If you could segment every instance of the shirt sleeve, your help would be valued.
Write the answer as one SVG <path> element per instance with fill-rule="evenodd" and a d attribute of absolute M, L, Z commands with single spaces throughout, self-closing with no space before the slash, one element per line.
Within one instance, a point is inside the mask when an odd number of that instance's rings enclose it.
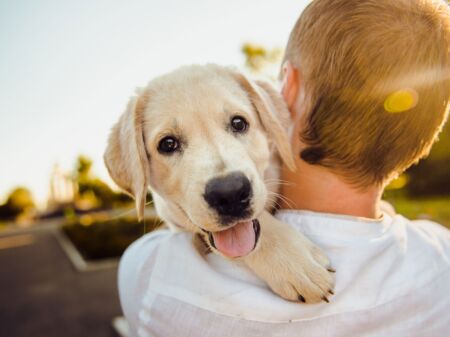
<path fill-rule="evenodd" d="M 137 336 L 136 326 L 137 326 L 140 303 L 142 296 L 146 289 L 147 283 L 150 277 L 154 261 L 152 257 L 156 255 L 159 244 L 163 238 L 170 234 L 170 230 L 159 230 L 145 235 L 131 244 L 124 253 L 121 258 L 118 270 L 118 287 L 120 303 L 125 317 L 129 325 L 131 336 Z"/>

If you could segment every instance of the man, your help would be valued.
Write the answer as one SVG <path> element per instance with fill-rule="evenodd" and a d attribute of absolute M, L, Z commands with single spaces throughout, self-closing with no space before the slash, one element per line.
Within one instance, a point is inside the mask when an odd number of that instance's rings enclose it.
<path fill-rule="evenodd" d="M 450 329 L 450 231 L 429 221 L 411 221 L 381 208 L 381 195 L 387 183 L 428 153 L 447 116 L 450 96 L 450 14 L 446 2 L 434 0 L 315 0 L 303 12 L 289 38 L 282 74 L 282 92 L 295 123 L 291 135 L 292 146 L 297 156 L 297 173 L 283 169 L 283 179 L 291 183 L 283 185 L 282 193 L 288 201 L 277 214 L 278 218 L 304 233 L 325 250 L 337 270 L 335 294 L 328 303 L 302 305 L 285 301 L 273 294 L 248 270 L 212 254 L 203 259 L 195 252 L 184 234 L 173 234 L 163 231 L 142 238 L 129 249 L 122 260 L 119 275 L 119 286 L 122 305 L 133 334 L 143 336 L 448 336 Z"/>

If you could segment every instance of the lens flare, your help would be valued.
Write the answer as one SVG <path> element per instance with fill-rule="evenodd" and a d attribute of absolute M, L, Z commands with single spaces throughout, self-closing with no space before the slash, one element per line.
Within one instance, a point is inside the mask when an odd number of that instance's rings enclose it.
<path fill-rule="evenodd" d="M 399 90 L 392 93 L 387 97 L 384 103 L 384 108 L 387 112 L 392 113 L 399 113 L 407 111 L 413 108 L 417 105 L 419 97 L 417 92 L 413 89 L 405 89 Z"/>

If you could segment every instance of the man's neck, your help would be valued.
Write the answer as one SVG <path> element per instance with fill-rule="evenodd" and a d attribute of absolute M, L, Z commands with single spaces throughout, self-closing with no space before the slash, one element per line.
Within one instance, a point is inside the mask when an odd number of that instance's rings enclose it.
<path fill-rule="evenodd" d="M 382 191 L 381 187 L 375 186 L 362 190 L 357 189 L 347 183 L 327 169 L 322 167 L 307 164 L 302 161 L 297 161 L 298 171 L 294 174 L 283 166 L 281 177 L 282 182 L 281 187 L 281 192 L 282 196 L 281 205 L 281 209 L 296 209 L 307 210 L 325 213 L 330 213 L 372 218 L 376 219 L 381 217 L 380 202 Z"/>

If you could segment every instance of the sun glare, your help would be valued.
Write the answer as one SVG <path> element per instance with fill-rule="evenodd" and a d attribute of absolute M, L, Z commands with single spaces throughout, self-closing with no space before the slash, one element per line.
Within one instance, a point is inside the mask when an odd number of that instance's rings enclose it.
<path fill-rule="evenodd" d="M 418 102 L 419 98 L 418 93 L 413 89 L 408 88 L 399 90 L 390 94 L 386 99 L 384 103 L 384 107 L 387 112 L 392 113 L 399 113 L 404 112 L 410 110 L 416 106 Z"/>

